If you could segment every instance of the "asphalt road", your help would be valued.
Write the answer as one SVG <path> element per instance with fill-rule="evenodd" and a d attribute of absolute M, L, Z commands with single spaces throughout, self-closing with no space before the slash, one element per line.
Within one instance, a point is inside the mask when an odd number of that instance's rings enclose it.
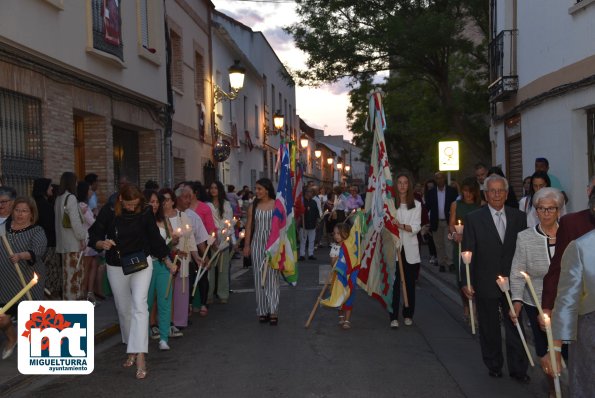
<path fill-rule="evenodd" d="M 227 304 L 212 304 L 208 317 L 192 316 L 192 325 L 184 330 L 184 337 L 170 340 L 171 351 L 160 352 L 155 341 L 150 342 L 147 380 L 135 381 L 133 369 L 122 369 L 121 364 L 125 358 L 125 348 L 116 336 L 97 347 L 94 372 L 88 376 L 37 377 L 8 394 L 12 397 L 95 397 L 159 396 L 180 397 L 502 397 L 530 397 L 545 396 L 545 382 L 538 369 L 529 370 L 533 381 L 528 385 L 522 385 L 505 376 L 501 379 L 490 379 L 481 360 L 478 341 L 468 331 L 462 321 L 460 306 L 423 277 L 418 284 L 416 313 L 413 326 L 390 330 L 388 317 L 380 304 L 358 291 L 352 319 L 353 329 L 346 331 L 338 328 L 336 311 L 321 307 L 309 330 L 303 326 L 320 290 L 319 282 L 323 261 L 309 261 L 300 267 L 300 284 L 296 287 L 282 286 L 280 321 L 277 327 L 257 323 L 251 270 L 243 270 L 234 262 L 232 287 L 235 291 Z M 318 253 L 321 258 L 326 254 L 325 250 Z"/>

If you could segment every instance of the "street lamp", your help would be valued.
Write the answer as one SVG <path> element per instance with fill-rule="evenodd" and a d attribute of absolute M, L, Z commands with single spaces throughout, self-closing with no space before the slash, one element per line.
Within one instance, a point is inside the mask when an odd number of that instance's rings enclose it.
<path fill-rule="evenodd" d="M 317 159 L 320 158 L 322 154 L 321 150 L 315 150 L 314 152 L 315 156 Z"/>
<path fill-rule="evenodd" d="M 336 166 L 338 170 L 342 170 L 343 169 L 343 165 L 340 161 L 336 164 L 338 165 Z"/>
<path fill-rule="evenodd" d="M 329 157 L 328 159 L 327 157 L 327 163 L 328 165 L 332 165 L 333 163 L 333 158 Z"/>
<path fill-rule="evenodd" d="M 304 136 L 302 136 L 301 140 L 300 138 L 300 143 L 302 148 L 305 149 L 307 148 L 309 143 L 308 139 Z"/>
<path fill-rule="evenodd" d="M 345 172 L 348 173 L 350 172 L 351 166 L 349 165 L 345 165 Z"/>
<path fill-rule="evenodd" d="M 215 98 L 214 105 L 220 102 L 225 99 L 227 99 L 231 101 L 237 98 L 239 91 L 243 88 L 245 73 L 246 69 L 240 65 L 240 60 L 235 60 L 233 65 L 228 68 L 230 85 L 231 89 L 229 93 L 225 92 L 221 87 L 215 84 L 215 89 L 214 96 Z"/>
<path fill-rule="evenodd" d="M 283 130 L 284 124 L 284 116 L 281 112 L 280 110 L 277 110 L 273 116 L 273 123 L 275 130 L 277 133 Z"/>

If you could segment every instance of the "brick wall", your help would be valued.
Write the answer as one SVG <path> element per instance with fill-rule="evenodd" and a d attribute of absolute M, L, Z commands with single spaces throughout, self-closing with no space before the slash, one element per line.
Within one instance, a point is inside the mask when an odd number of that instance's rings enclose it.
<path fill-rule="evenodd" d="M 99 184 L 97 192 L 100 203 L 105 203 L 110 195 L 115 189 L 113 155 L 113 143 L 112 126 L 103 116 L 89 116 L 84 118 L 85 169 L 86 174 L 90 173 L 94 173 L 98 175 Z"/>
<path fill-rule="evenodd" d="M 139 176 L 141 187 L 144 187 L 144 183 L 149 179 L 157 181 L 161 181 L 161 138 L 158 132 L 149 130 L 147 131 L 139 131 L 138 135 L 139 143 Z"/>
<path fill-rule="evenodd" d="M 161 126 L 151 116 L 146 107 L 137 101 L 115 100 L 108 93 L 109 88 L 105 91 L 92 91 L 66 83 L 61 83 L 61 78 L 47 77 L 40 73 L 9 63 L 0 61 L 0 87 L 40 99 L 42 119 L 43 169 L 44 176 L 52 179 L 54 183 L 58 183 L 62 172 L 74 170 L 74 115 L 82 117 L 84 126 L 85 175 L 92 172 L 99 176 L 98 196 L 101 202 L 105 202 L 115 188 L 113 157 L 113 123 L 123 124 L 129 129 L 139 132 L 139 165 L 141 182 L 151 179 L 162 181 L 161 168 Z M 79 179 L 85 178 L 82 174 Z"/>

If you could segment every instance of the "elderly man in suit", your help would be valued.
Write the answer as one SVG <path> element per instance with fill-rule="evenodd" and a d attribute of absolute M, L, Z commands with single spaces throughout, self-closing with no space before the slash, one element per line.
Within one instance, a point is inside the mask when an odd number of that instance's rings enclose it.
<path fill-rule="evenodd" d="M 488 369 L 491 377 L 502 377 L 503 357 L 500 321 L 504 322 L 508 370 L 511 377 L 526 384 L 531 379 L 526 374 L 528 363 L 520 338 L 511 320 L 506 316 L 500 317 L 500 313 L 507 314 L 508 309 L 504 295 L 496 283 L 498 276 L 509 277 L 518 233 L 526 228 L 526 215 L 519 210 L 505 205 L 509 187 L 506 179 L 496 174 L 485 179 L 486 194 L 488 205 L 470 213 L 465 217 L 465 225 L 462 244 L 462 250 L 473 252 L 471 267 L 471 287 L 464 283 L 463 292 L 469 299 L 475 296 L 477 308 L 481 349 L 484 362 Z M 522 325 L 520 317 L 518 322 Z"/>
<path fill-rule="evenodd" d="M 434 177 L 436 182 L 436 186 L 427 192 L 425 197 L 426 205 L 430 213 L 430 225 L 436 248 L 439 268 L 440 272 L 445 272 L 445 266 L 451 268 L 453 264 L 451 243 L 448 237 L 449 231 L 448 220 L 449 222 L 451 203 L 457 199 L 458 194 L 457 190 L 447 185 L 445 177 L 442 173 L 437 172 Z"/>

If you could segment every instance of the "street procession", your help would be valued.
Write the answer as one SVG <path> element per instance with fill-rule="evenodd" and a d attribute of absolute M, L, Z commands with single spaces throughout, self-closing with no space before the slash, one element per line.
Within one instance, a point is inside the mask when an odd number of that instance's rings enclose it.
<path fill-rule="evenodd" d="M 595 0 L 520 2 L 505 0 L 360 0 L 6 0 L 0 18 L 0 397 L 169 395 L 183 397 L 595 397 L 595 30 Z"/>

